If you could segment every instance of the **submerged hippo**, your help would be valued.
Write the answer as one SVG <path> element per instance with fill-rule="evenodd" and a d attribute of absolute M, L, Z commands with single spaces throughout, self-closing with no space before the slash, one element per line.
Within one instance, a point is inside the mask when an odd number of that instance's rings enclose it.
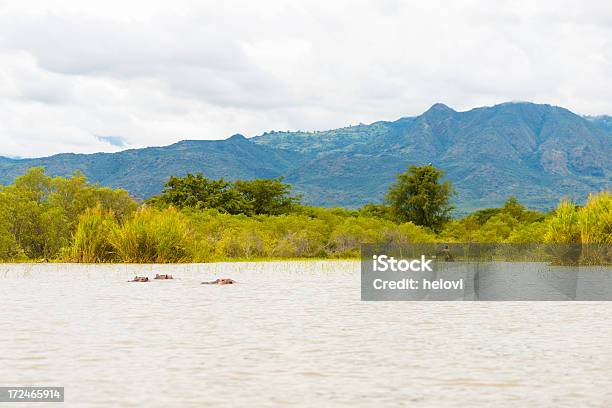
<path fill-rule="evenodd" d="M 221 279 L 217 279 L 214 281 L 202 282 L 202 284 L 216 284 L 220 285 L 233 284 L 237 283 L 237 282 L 231 279 L 227 278 L 219 278 Z"/>
<path fill-rule="evenodd" d="M 129 281 L 130 282 L 149 282 L 149 278 L 147 277 L 143 277 L 135 276 L 133 280 Z"/>
<path fill-rule="evenodd" d="M 173 276 L 169 274 L 156 274 L 155 278 L 153 279 L 159 279 L 163 280 L 168 279 L 173 279 Z"/>

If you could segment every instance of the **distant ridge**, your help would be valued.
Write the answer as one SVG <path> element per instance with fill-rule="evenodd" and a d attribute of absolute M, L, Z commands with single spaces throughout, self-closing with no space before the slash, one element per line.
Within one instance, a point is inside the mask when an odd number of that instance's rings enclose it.
<path fill-rule="evenodd" d="M 368 202 L 379 202 L 397 173 L 403 171 L 407 165 L 432 163 L 445 170 L 458 191 L 456 206 L 464 211 L 500 204 L 512 194 L 531 207 L 545 209 L 553 207 L 561 197 L 569 197 L 581 202 L 589 192 L 612 188 L 612 120 L 610 116 L 582 117 L 560 107 L 522 102 L 511 102 L 489 107 L 482 107 L 463 112 L 458 112 L 439 102 L 419 116 L 402 118 L 393 122 L 384 121 L 319 132 L 270 132 L 248 139 L 239 134 L 222 141 L 185 140 L 169 146 L 127 150 L 118 153 L 78 154 L 61 154 L 45 158 L 29 159 L 0 158 L 0 183 L 7 184 L 29 167 L 44 166 L 51 175 L 68 175 L 79 169 L 90 179 L 104 185 L 125 188 L 137 197 L 144 198 L 158 193 L 169 176 L 201 171 L 209 177 L 224 177 L 229 179 L 284 176 L 304 198 L 307 203 L 318 205 L 356 207 Z"/>

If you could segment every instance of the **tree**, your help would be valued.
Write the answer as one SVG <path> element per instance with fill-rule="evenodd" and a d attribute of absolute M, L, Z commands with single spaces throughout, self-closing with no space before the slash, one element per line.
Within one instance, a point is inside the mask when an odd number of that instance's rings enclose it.
<path fill-rule="evenodd" d="M 290 212 L 299 201 L 299 197 L 295 197 L 290 194 L 291 186 L 282 182 L 282 178 L 272 179 L 239 180 L 234 183 L 226 181 L 222 178 L 217 180 L 209 179 L 199 173 L 197 175 L 189 174 L 184 177 L 171 177 L 165 185 L 164 189 L 160 195 L 152 198 L 148 202 L 162 207 L 171 205 L 179 208 L 214 209 L 231 214 L 262 215 L 278 215 Z"/>
<path fill-rule="evenodd" d="M 299 197 L 295 197 L 291 196 L 291 186 L 282 182 L 283 178 L 275 179 L 258 179 L 246 181 L 242 180 L 236 180 L 235 185 L 236 189 L 251 206 L 252 212 L 258 215 L 264 214 L 269 215 L 277 215 L 289 213 L 293 208 L 295 204 L 299 202 Z"/>
<path fill-rule="evenodd" d="M 80 214 L 87 209 L 100 205 L 103 210 L 110 210 L 119 218 L 127 215 L 134 211 L 138 204 L 123 190 L 114 190 L 89 183 L 83 175 L 77 172 L 70 178 L 57 177 L 53 178 L 45 174 L 43 168 L 31 168 L 24 174 L 16 178 L 13 184 L 0 188 L 0 225 L 7 231 L 9 242 L 15 241 L 19 250 L 28 258 L 35 259 L 56 257 L 62 248 L 68 246 L 78 224 Z"/>
<path fill-rule="evenodd" d="M 168 206 L 173 206 L 179 208 L 194 208 L 198 209 L 211 208 L 232 214 L 248 213 L 250 211 L 249 204 L 236 190 L 231 182 L 226 181 L 222 178 L 217 180 L 205 178 L 201 172 L 196 175 L 190 173 L 183 177 L 178 177 L 172 176 L 165 185 L 164 189 L 160 195 L 151 198 L 148 202 L 151 204 L 157 204 L 163 207 Z"/>
<path fill-rule="evenodd" d="M 11 225 L 10 222 L 3 217 L 0 216 L 0 261 L 4 260 L 8 260 L 16 258 L 20 254 L 21 250 L 17 241 L 14 235 L 10 230 Z M 0 214 L 6 214 L 6 207 L 3 202 L 1 192 L 0 195 Z"/>
<path fill-rule="evenodd" d="M 442 225 L 449 220 L 452 209 L 450 198 L 454 191 L 449 181 L 441 182 L 444 172 L 431 165 L 421 166 L 410 165 L 407 172 L 398 175 L 396 182 L 391 185 L 386 198 L 396 221 L 401 222 L 412 222 L 417 225 L 425 226 L 431 228 L 435 231 L 439 231 Z"/>

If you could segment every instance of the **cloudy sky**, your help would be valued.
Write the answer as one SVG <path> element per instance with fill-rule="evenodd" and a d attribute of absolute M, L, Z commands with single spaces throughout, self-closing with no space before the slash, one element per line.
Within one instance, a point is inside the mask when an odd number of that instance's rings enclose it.
<path fill-rule="evenodd" d="M 0 0 L 0 155 L 30 157 L 63 152 L 115 151 L 123 148 L 169 144 L 182 139 L 222 139 L 238 132 L 250 137 L 268 130 L 306 130 L 325 129 L 419 114 L 438 101 L 460 110 L 507 101 L 522 100 L 561 105 L 583 114 L 612 113 L 612 1 L 492 1 L 488 0 L 440 1 L 351 0 L 207 1 L 54 1 Z"/>

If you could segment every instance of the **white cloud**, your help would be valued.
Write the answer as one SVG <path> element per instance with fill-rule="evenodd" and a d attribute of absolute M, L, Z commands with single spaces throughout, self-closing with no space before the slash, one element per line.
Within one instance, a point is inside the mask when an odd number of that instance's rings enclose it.
<path fill-rule="evenodd" d="M 119 148 L 102 136 L 120 137 L 129 147 L 167 144 L 183 139 L 220 139 L 239 132 L 250 136 L 272 129 L 323 129 L 417 114 L 438 100 L 459 109 L 511 100 L 524 100 L 561 105 L 581 113 L 612 113 L 612 3 L 604 1 L 512 1 L 492 2 L 484 0 L 409 2 L 389 0 L 301 1 L 113 1 L 26 1 L 0 3 L 0 155 L 39 156 L 65 151 L 83 152 L 114 151 Z"/>

